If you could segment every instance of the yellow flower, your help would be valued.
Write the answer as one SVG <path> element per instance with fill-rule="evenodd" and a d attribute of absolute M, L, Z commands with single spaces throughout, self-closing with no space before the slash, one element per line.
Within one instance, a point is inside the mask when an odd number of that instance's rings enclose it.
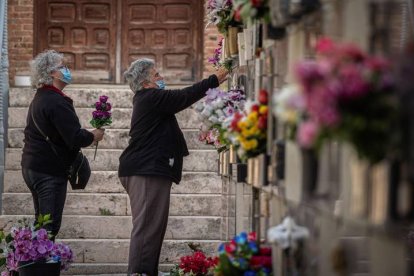
<path fill-rule="evenodd" d="M 251 148 L 253 149 L 257 148 L 258 144 L 258 143 L 257 139 L 252 139 L 251 142 Z"/>
<path fill-rule="evenodd" d="M 253 123 L 257 121 L 258 119 L 258 115 L 257 111 L 254 111 L 250 113 L 247 118 Z"/>
<path fill-rule="evenodd" d="M 265 105 L 261 105 L 259 109 L 259 113 L 262 114 L 262 115 L 267 113 L 268 111 L 268 107 Z"/>

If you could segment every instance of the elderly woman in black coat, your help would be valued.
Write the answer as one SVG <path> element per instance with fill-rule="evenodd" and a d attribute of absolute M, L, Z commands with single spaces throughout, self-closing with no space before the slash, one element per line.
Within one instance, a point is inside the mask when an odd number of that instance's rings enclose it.
<path fill-rule="evenodd" d="M 48 50 L 41 53 L 31 61 L 32 76 L 32 85 L 37 88 L 35 95 L 30 105 L 27 117 L 27 124 L 24 131 L 24 144 L 21 164 L 23 177 L 32 194 L 36 219 L 39 214 L 51 214 L 52 223 L 45 226 L 54 236 L 58 233 L 61 223 L 67 188 L 68 177 L 67 170 L 74 160 L 81 147 L 86 147 L 103 139 L 104 130 L 96 129 L 91 132 L 82 128 L 74 108 L 72 99 L 62 91 L 72 80 L 71 73 L 65 64 L 63 55 L 53 50 Z M 50 140 L 46 140 L 45 135 Z"/>
<path fill-rule="evenodd" d="M 227 78 L 227 72 L 223 70 L 187 88 L 172 90 L 165 90 L 165 84 L 163 78 L 158 72 L 153 60 L 147 59 L 140 59 L 133 62 L 124 75 L 131 89 L 134 93 L 129 145 L 120 156 L 119 177 L 130 198 L 133 224 L 129 256 L 128 274 L 136 273 L 151 275 L 157 275 L 160 252 L 167 225 L 170 199 L 170 191 L 172 182 L 179 183 L 181 179 L 183 161 L 183 157 L 189 154 L 185 140 L 177 122 L 175 114 L 187 108 L 204 97 L 208 89 L 217 87 Z"/>

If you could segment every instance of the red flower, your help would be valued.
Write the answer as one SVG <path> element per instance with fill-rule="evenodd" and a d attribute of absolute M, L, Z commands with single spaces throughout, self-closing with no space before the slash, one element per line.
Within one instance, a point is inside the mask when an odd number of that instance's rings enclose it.
<path fill-rule="evenodd" d="M 225 251 L 228 253 L 232 254 L 236 249 L 236 245 L 232 243 L 229 243 L 225 245 Z"/>
<path fill-rule="evenodd" d="M 261 6 L 263 1 L 264 0 L 251 0 L 251 3 L 253 7 L 257 7 L 256 8 Z"/>
<path fill-rule="evenodd" d="M 259 105 L 255 104 L 254 105 L 253 104 L 251 108 L 253 113 L 255 111 L 258 112 L 259 110 Z"/>
<path fill-rule="evenodd" d="M 252 232 L 248 234 L 248 241 L 256 241 L 257 235 L 256 237 L 256 232 Z"/>
<path fill-rule="evenodd" d="M 268 128 L 267 127 L 267 118 L 265 116 L 261 116 L 260 118 L 259 116 L 258 123 L 258 128 L 263 130 L 264 129 Z"/>
<path fill-rule="evenodd" d="M 272 268 L 272 263 L 271 256 L 252 256 L 252 258 L 250 260 L 250 264 L 252 267 L 253 268 L 262 268 L 260 267 Z"/>
<path fill-rule="evenodd" d="M 238 10 L 235 10 L 234 15 L 234 20 L 238 22 L 242 22 L 241 13 L 241 6 L 236 9 Z"/>
<path fill-rule="evenodd" d="M 266 90 L 263 89 L 259 91 L 259 100 L 260 104 L 266 105 L 268 102 L 268 94 Z"/>
<path fill-rule="evenodd" d="M 259 254 L 261 256 L 271 256 L 272 251 L 270 247 L 262 247 L 261 249 L 260 247 Z"/>

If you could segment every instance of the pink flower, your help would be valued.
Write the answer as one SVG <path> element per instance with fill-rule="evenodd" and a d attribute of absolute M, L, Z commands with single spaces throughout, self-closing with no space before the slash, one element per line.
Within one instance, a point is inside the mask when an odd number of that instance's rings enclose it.
<path fill-rule="evenodd" d="M 314 122 L 312 121 L 308 121 L 304 123 L 303 123 L 299 126 L 298 135 L 298 141 L 301 146 L 305 148 L 310 148 L 313 146 L 317 136 L 319 129 L 318 125 Z"/>
<path fill-rule="evenodd" d="M 317 52 L 323 54 L 330 53 L 334 50 L 336 45 L 335 44 L 330 38 L 324 37 L 320 39 L 317 42 L 315 47 Z"/>
<path fill-rule="evenodd" d="M 370 87 L 369 83 L 365 80 L 360 67 L 354 64 L 350 64 L 340 68 L 339 77 L 341 80 L 342 86 L 340 98 L 353 99 L 359 98 L 365 95 L 370 91 Z"/>

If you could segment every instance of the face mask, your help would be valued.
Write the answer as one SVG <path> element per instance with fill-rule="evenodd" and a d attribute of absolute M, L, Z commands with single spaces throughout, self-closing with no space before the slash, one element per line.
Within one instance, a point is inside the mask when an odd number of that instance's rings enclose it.
<path fill-rule="evenodd" d="M 58 70 L 62 73 L 63 78 L 61 80 L 67 84 L 70 84 L 72 80 L 72 78 L 71 73 L 69 69 L 65 67 L 66 68 L 62 68 Z"/>
<path fill-rule="evenodd" d="M 165 84 L 164 80 L 159 80 L 155 82 L 159 88 L 160 89 L 165 89 Z"/>

